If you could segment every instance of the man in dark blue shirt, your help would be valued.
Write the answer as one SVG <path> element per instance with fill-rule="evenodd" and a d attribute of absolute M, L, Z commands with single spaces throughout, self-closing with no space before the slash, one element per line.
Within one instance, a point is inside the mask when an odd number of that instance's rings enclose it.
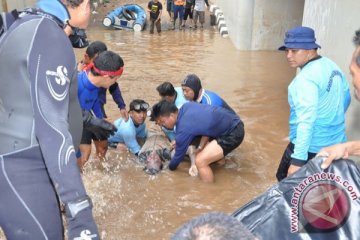
<path fill-rule="evenodd" d="M 173 129 L 176 124 L 176 133 L 175 137 L 176 143 L 176 149 L 175 154 L 171 160 L 169 166 L 169 170 L 175 170 L 185 156 L 187 148 L 196 136 L 209 136 L 212 140 L 204 146 L 199 145 L 195 163 L 201 179 L 205 182 L 214 182 L 214 176 L 210 166 L 211 163 L 216 162 L 223 159 L 227 154 L 240 145 L 244 137 L 244 125 L 239 116 L 227 109 L 220 107 L 200 104 L 192 102 L 185 103 L 179 111 L 173 103 L 163 100 L 153 106 L 152 113 L 152 119 L 165 128 Z"/>

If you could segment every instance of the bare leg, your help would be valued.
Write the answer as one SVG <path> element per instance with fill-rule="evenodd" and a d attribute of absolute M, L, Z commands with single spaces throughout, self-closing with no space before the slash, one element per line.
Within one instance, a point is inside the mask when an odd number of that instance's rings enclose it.
<path fill-rule="evenodd" d="M 198 171 L 195 163 L 196 159 L 195 153 L 196 155 L 196 150 L 194 145 L 190 145 L 188 148 L 186 153 L 187 153 L 191 161 L 191 166 L 189 170 L 189 175 L 194 177 L 198 175 Z"/>
<path fill-rule="evenodd" d="M 94 140 L 93 142 L 94 142 L 96 149 L 96 154 L 100 159 L 101 160 L 105 159 L 106 153 L 108 149 L 108 145 L 107 140 L 98 141 Z"/>
<path fill-rule="evenodd" d="M 80 144 L 79 148 L 81 153 L 81 157 L 79 158 L 77 162 L 80 169 L 81 171 L 85 164 L 89 159 L 91 152 L 91 144 Z"/>
<path fill-rule="evenodd" d="M 196 165 L 198 169 L 200 177 L 203 182 L 210 183 L 214 182 L 214 177 L 212 169 L 210 168 L 210 164 L 217 161 L 222 159 L 224 157 L 222 148 L 218 144 L 216 140 L 214 140 L 209 143 L 206 146 L 202 151 L 197 154 L 196 159 Z"/>

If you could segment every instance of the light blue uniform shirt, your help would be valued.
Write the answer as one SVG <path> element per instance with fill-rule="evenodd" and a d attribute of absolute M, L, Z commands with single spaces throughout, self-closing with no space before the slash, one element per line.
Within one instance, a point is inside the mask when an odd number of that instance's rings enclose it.
<path fill-rule="evenodd" d="M 113 135 L 108 138 L 108 142 L 123 143 L 127 146 L 131 153 L 135 154 L 139 152 L 141 148 L 137 141 L 137 137 L 140 138 L 146 138 L 147 136 L 147 129 L 145 123 L 141 124 L 140 126 L 136 127 L 131 117 L 130 116 L 127 122 L 126 122 L 121 118 L 115 120 L 114 124 L 117 128 L 117 132 Z"/>
<path fill-rule="evenodd" d="M 308 157 L 308 152 L 317 153 L 322 148 L 331 145 L 344 142 L 347 140 L 345 129 L 345 113 L 350 103 L 351 99 L 348 82 L 340 68 L 332 61 L 324 56 L 319 59 L 311 61 L 304 66 L 288 87 L 288 101 L 290 106 L 289 135 L 290 140 L 295 146 L 294 152 L 290 157 L 300 160 L 306 160 Z"/>

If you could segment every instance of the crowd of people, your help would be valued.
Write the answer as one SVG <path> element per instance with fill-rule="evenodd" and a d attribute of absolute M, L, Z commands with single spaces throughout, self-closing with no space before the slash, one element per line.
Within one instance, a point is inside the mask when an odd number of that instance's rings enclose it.
<path fill-rule="evenodd" d="M 198 23 L 200 29 L 204 29 L 205 17 L 205 12 L 209 5 L 208 0 L 165 0 L 164 4 L 169 15 L 170 21 L 171 23 L 169 29 L 174 31 L 177 25 L 178 27 L 179 30 L 185 30 L 187 21 L 190 21 L 188 28 L 196 30 L 198 27 Z M 150 34 L 154 34 L 154 29 L 156 26 L 157 33 L 161 35 L 161 19 L 163 11 L 163 4 L 158 0 L 150 0 L 147 7 L 148 8 L 150 23 Z M 180 22 L 177 24 L 177 20 Z"/>
<path fill-rule="evenodd" d="M 212 163 L 224 164 L 226 156 L 243 142 L 245 134 L 244 124 L 240 117 L 217 93 L 203 88 L 200 78 L 195 74 L 188 74 L 176 88 L 169 82 L 161 83 L 156 89 L 160 100 L 152 106 L 143 99 L 132 99 L 127 110 L 118 82 L 123 72 L 125 63 L 120 55 L 107 49 L 106 43 L 93 41 L 87 48 L 83 59 L 77 64 L 69 37 L 77 28 L 86 29 L 90 14 L 90 0 L 38 0 L 38 13 L 23 15 L 6 34 L 0 43 L 0 82 L 7 88 L 1 88 L 1 106 L 5 114 L 0 114 L 0 161 L 2 170 L 0 174 L 0 187 L 1 191 L 0 208 L 0 225 L 8 239 L 63 239 L 62 207 L 67 220 L 68 239 L 100 239 L 99 233 L 92 215 L 92 204 L 82 182 L 81 171 L 91 155 L 91 142 L 95 143 L 97 157 L 105 158 L 108 146 L 121 150 L 127 149 L 136 156 L 140 153 L 141 143 L 147 136 L 146 118 L 150 114 L 150 120 L 154 121 L 168 138 L 175 150 L 168 167 L 174 171 L 183 160 L 189 146 L 196 145 L 195 166 L 201 180 L 207 183 L 215 182 Z M 289 143 L 284 152 L 276 176 L 279 181 L 291 175 L 317 155 L 325 156 L 324 169 L 334 160 L 360 154 L 360 141 L 346 142 L 345 115 L 351 99 L 347 80 L 341 69 L 331 60 L 316 53 L 320 46 L 316 41 L 314 29 L 306 27 L 297 27 L 286 31 L 284 45 L 278 49 L 285 52 L 289 65 L 300 70 L 287 88 L 290 109 L 289 132 Z M 202 28 L 204 21 L 204 6 L 209 2 L 202 0 L 167 0 L 166 5 L 174 28 L 179 17 L 179 29 L 184 28 L 187 17 L 194 18 L 193 27 L 197 28 L 197 18 Z M 350 66 L 356 98 L 360 100 L 360 30 L 353 39 L 356 46 Z M 105 110 L 107 88 L 118 106 L 121 117 L 112 123 L 108 121 Z M 218 226 L 224 224 L 237 229 L 236 233 L 220 228 L 224 232 L 234 235 L 236 240 L 239 232 L 245 232 L 240 223 L 221 215 L 208 217 Z M 160 22 L 162 6 L 157 0 L 153 0 L 149 3 L 152 25 L 150 31 L 154 32 L 154 25 L 161 32 Z M 173 239 L 192 239 L 179 236 L 203 233 L 201 226 L 205 220 L 199 220 L 192 225 L 192 232 L 187 224 L 177 232 Z M 22 31 L 13 31 L 21 26 Z M 246 233 L 250 240 L 254 237 Z"/>

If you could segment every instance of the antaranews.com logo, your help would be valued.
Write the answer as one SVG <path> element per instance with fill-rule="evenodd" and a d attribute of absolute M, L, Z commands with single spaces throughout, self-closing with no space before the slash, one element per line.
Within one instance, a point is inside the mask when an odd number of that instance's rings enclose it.
<path fill-rule="evenodd" d="M 351 210 L 351 201 L 357 200 L 358 196 L 353 186 L 346 180 L 345 180 L 333 173 L 322 172 L 314 174 L 306 178 L 299 184 L 294 189 L 291 200 L 291 214 L 290 218 L 291 224 L 291 233 L 300 232 L 329 232 L 334 231 L 342 226 L 346 222 Z"/>

